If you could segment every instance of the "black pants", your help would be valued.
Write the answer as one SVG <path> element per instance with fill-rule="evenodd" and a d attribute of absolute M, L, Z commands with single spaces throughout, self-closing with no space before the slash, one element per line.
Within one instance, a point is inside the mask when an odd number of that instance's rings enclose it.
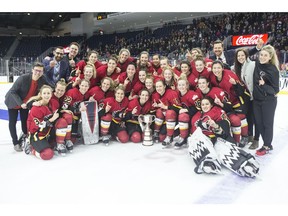
<path fill-rule="evenodd" d="M 20 112 L 20 116 L 22 132 L 25 134 L 27 134 L 27 122 L 29 110 L 28 109 L 24 109 L 20 108 L 22 109 L 8 109 L 9 121 L 9 129 L 13 144 L 14 145 L 18 144 L 18 140 L 16 128 L 17 120 L 18 116 L 18 112 Z"/>
<path fill-rule="evenodd" d="M 274 99 L 261 101 L 254 100 L 253 103 L 254 112 L 256 127 L 258 127 L 261 136 L 264 142 L 264 146 L 271 147 L 273 136 L 274 119 L 276 107 L 277 105 L 277 98 L 275 97 Z"/>
<path fill-rule="evenodd" d="M 246 116 L 248 125 L 248 136 L 253 136 L 254 133 L 254 140 L 259 140 L 260 134 L 258 127 L 256 127 L 255 121 L 255 117 L 253 107 L 253 101 L 249 101 L 248 104 L 248 108 Z M 255 130 L 254 132 L 254 128 L 255 126 Z"/>

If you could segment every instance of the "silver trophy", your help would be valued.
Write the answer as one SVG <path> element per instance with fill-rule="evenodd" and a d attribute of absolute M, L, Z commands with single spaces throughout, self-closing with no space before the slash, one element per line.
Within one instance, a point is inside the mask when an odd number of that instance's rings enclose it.
<path fill-rule="evenodd" d="M 153 145 L 152 132 L 150 126 L 155 120 L 155 115 L 149 115 L 151 114 L 142 115 L 142 114 L 138 116 L 138 121 L 142 130 L 144 136 L 142 145 L 143 144 L 145 146 L 149 146 Z"/>

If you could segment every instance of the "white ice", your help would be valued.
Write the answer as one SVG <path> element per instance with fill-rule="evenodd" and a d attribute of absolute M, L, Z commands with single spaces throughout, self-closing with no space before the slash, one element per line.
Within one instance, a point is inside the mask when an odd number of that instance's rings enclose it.
<path fill-rule="evenodd" d="M 273 144 L 275 149 L 269 154 L 257 159 L 261 165 L 258 179 L 253 179 L 241 177 L 224 168 L 222 169 L 223 175 L 195 174 L 193 170 L 195 165 L 187 150 L 162 149 L 159 144 L 149 147 L 134 143 L 122 144 L 113 141 L 109 146 L 105 146 L 101 143 L 89 146 L 77 145 L 72 153 L 67 154 L 66 157 L 56 156 L 50 161 L 43 161 L 31 155 L 15 152 L 11 140 L 8 127 L 8 121 L 0 120 L 1 133 L 0 150 L 0 208 L 8 210 L 17 208 L 36 208 L 38 212 L 43 206 L 56 207 L 63 211 L 61 204 L 65 206 L 66 211 L 73 209 L 74 213 L 83 211 L 92 207 L 92 211 L 102 208 L 106 211 L 119 212 L 126 211 L 127 215 L 131 209 L 137 211 L 134 215 L 147 215 L 152 208 L 154 213 L 158 212 L 161 216 L 165 212 L 177 215 L 183 215 L 190 212 L 193 216 L 193 210 L 208 212 L 214 215 L 218 213 L 223 215 L 229 211 L 234 211 L 234 205 L 241 212 L 247 212 L 243 209 L 248 208 L 250 213 L 268 212 L 273 204 L 283 205 L 288 203 L 288 150 L 286 138 L 288 138 L 287 103 L 288 95 L 279 95 L 275 119 Z M 4 103 L 4 96 L 12 84 L 0 84 L 0 109 L 7 109 Z M 219 209 L 219 205 L 198 205 L 201 204 L 232 204 Z M 20 126 L 18 122 L 17 127 L 20 132 Z M 255 151 L 246 150 L 254 154 Z M 83 206 L 80 210 L 77 206 Z"/>

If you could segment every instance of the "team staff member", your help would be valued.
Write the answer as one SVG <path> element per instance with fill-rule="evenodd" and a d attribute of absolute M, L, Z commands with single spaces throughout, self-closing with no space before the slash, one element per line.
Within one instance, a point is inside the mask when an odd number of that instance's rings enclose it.
<path fill-rule="evenodd" d="M 254 100 L 253 101 L 254 112 L 256 124 L 256 127 L 258 127 L 264 143 L 260 149 L 256 151 L 256 154 L 260 156 L 264 155 L 273 149 L 272 143 L 273 137 L 274 116 L 277 104 L 277 94 L 279 91 L 279 63 L 277 55 L 274 48 L 270 45 L 266 45 L 261 49 L 259 56 L 259 62 L 257 59 L 254 72 L 253 81 L 254 86 L 253 93 Z"/>
<path fill-rule="evenodd" d="M 22 149 L 20 144 L 20 140 L 18 140 L 16 129 L 16 125 L 17 121 L 18 113 L 20 113 L 21 125 L 22 131 L 25 136 L 27 135 L 27 123 L 26 125 L 29 109 L 28 111 L 26 103 L 30 97 L 36 95 L 40 88 L 45 84 L 47 84 L 45 77 L 43 76 L 44 66 L 42 63 L 36 62 L 33 66 L 32 73 L 22 75 L 16 80 L 11 88 L 5 96 L 5 103 L 8 108 L 9 122 L 9 129 L 15 151 L 19 152 L 23 150 Z"/>

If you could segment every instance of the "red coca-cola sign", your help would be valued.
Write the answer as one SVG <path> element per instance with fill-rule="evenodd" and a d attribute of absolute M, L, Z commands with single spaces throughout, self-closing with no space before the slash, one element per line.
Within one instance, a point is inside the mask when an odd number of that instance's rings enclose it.
<path fill-rule="evenodd" d="M 255 34 L 253 35 L 245 35 L 237 36 L 233 36 L 232 41 L 232 45 L 235 46 L 249 46 L 256 45 L 259 38 L 260 39 L 261 39 L 266 43 L 268 39 L 268 34 Z"/>

